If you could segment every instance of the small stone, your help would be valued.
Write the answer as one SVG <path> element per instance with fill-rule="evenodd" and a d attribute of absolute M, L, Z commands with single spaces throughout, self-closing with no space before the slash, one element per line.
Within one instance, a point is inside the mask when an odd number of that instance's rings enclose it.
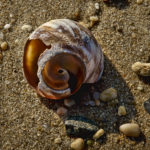
<path fill-rule="evenodd" d="M 143 0 L 137 0 L 137 4 L 142 4 L 143 2 Z"/>
<path fill-rule="evenodd" d="M 11 25 L 9 24 L 5 24 L 4 29 L 8 30 L 9 28 L 10 30 Z"/>
<path fill-rule="evenodd" d="M 145 89 L 143 87 L 140 83 L 137 87 L 137 90 L 142 91 Z"/>
<path fill-rule="evenodd" d="M 85 138 L 89 138 L 93 137 L 93 136 L 97 131 L 99 128 L 97 124 L 93 121 L 81 116 L 70 116 L 65 122 L 66 132 L 68 136 L 79 137 Z"/>
<path fill-rule="evenodd" d="M 71 106 L 75 105 L 75 101 L 71 99 L 65 99 L 64 101 L 64 105 L 68 107 L 73 107 Z"/>
<path fill-rule="evenodd" d="M 62 116 L 66 114 L 67 113 L 67 109 L 63 107 L 59 107 L 57 110 L 57 114 L 60 116 Z"/>
<path fill-rule="evenodd" d="M 28 32 L 32 31 L 32 26 L 30 25 L 26 25 L 28 24 L 24 25 L 20 28 L 24 31 L 28 31 Z"/>
<path fill-rule="evenodd" d="M 6 50 L 8 47 L 8 46 L 7 42 L 2 42 L 1 44 L 1 48 L 2 50 Z"/>
<path fill-rule="evenodd" d="M 99 20 L 98 16 L 91 16 L 90 18 L 90 22 L 91 21 L 97 22 Z"/>
<path fill-rule="evenodd" d="M 139 75 L 144 76 L 150 76 L 150 63 L 147 63 L 137 62 L 132 65 L 132 70 Z"/>
<path fill-rule="evenodd" d="M 17 38 L 15 41 L 15 44 L 19 44 L 19 40 Z"/>
<path fill-rule="evenodd" d="M 150 115 L 150 99 L 148 99 L 148 100 L 144 102 L 144 107 L 147 113 L 148 112 Z"/>
<path fill-rule="evenodd" d="M 59 144 L 63 142 L 62 141 L 61 138 L 56 138 L 54 141 L 55 144 Z"/>
<path fill-rule="evenodd" d="M 118 111 L 118 115 L 121 116 L 125 116 L 126 114 L 126 110 L 124 106 L 119 106 Z"/>
<path fill-rule="evenodd" d="M 94 142 L 93 140 L 87 140 L 87 144 L 88 146 L 92 146 Z"/>
<path fill-rule="evenodd" d="M 95 3 L 95 7 L 98 11 L 100 8 L 99 3 Z"/>
<path fill-rule="evenodd" d="M 86 28 L 89 28 L 89 24 L 85 23 L 81 21 L 80 23 L 79 21 L 79 24 Z"/>
<path fill-rule="evenodd" d="M 93 98 L 96 100 L 97 99 L 99 99 L 100 95 L 100 93 L 98 92 L 94 92 L 93 94 Z"/>
<path fill-rule="evenodd" d="M 99 100 L 95 100 L 95 104 L 96 106 L 100 106 L 100 101 Z"/>
<path fill-rule="evenodd" d="M 84 147 L 84 140 L 82 138 L 78 138 L 74 140 L 71 144 L 71 148 L 74 150 L 82 150 Z"/>
<path fill-rule="evenodd" d="M 105 102 L 112 100 L 117 98 L 117 93 L 116 89 L 112 88 L 111 88 L 104 90 L 100 95 L 100 100 L 104 101 Z"/>
<path fill-rule="evenodd" d="M 138 137 L 140 134 L 140 129 L 138 124 L 134 123 L 128 123 L 121 125 L 119 128 L 119 130 L 127 136 L 134 137 Z"/>
<path fill-rule="evenodd" d="M 136 38 L 136 34 L 134 33 L 131 34 L 132 38 Z"/>
<path fill-rule="evenodd" d="M 93 135 L 93 139 L 95 139 L 95 140 L 100 138 L 104 133 L 104 131 L 105 130 L 101 129 L 99 130 Z"/>

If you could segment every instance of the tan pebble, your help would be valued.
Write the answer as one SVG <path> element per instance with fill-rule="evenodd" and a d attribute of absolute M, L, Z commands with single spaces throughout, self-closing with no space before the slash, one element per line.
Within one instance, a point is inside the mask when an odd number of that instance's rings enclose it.
<path fill-rule="evenodd" d="M 119 116 L 123 116 L 126 115 L 126 110 L 124 106 L 119 106 L 118 110 L 118 114 Z"/>
<path fill-rule="evenodd" d="M 87 140 L 87 144 L 88 146 L 92 146 L 94 143 L 94 141 L 92 140 Z"/>
<path fill-rule="evenodd" d="M 147 63 L 137 62 L 133 64 L 132 67 L 132 71 L 133 71 L 139 75 L 144 76 L 150 76 L 150 63 Z"/>
<path fill-rule="evenodd" d="M 99 100 L 95 100 L 95 104 L 96 106 L 100 106 L 100 101 Z"/>
<path fill-rule="evenodd" d="M 75 101 L 71 99 L 65 99 L 64 101 L 64 105 L 68 107 L 73 107 L 71 106 L 75 105 Z"/>
<path fill-rule="evenodd" d="M 87 24 L 83 22 L 79 22 L 79 24 L 86 28 L 89 28 L 89 24 Z"/>
<path fill-rule="evenodd" d="M 100 8 L 99 3 L 95 3 L 95 7 L 98 11 Z"/>
<path fill-rule="evenodd" d="M 7 42 L 2 42 L 1 44 L 1 48 L 2 50 L 6 50 L 8 46 Z"/>
<path fill-rule="evenodd" d="M 137 87 L 137 90 L 142 91 L 145 89 L 143 87 L 140 83 Z"/>
<path fill-rule="evenodd" d="M 132 38 L 136 38 L 136 34 L 134 33 L 131 34 Z"/>
<path fill-rule="evenodd" d="M 100 100 L 104 101 L 105 102 L 112 100 L 117 98 L 117 93 L 116 89 L 112 88 L 111 88 L 104 90 L 100 95 Z"/>
<path fill-rule="evenodd" d="M 105 130 L 101 129 L 99 130 L 93 135 L 93 139 L 99 139 L 104 133 L 104 131 Z"/>
<path fill-rule="evenodd" d="M 10 24 L 5 24 L 4 29 L 8 30 L 11 26 Z"/>
<path fill-rule="evenodd" d="M 56 138 L 54 141 L 55 144 L 60 144 L 62 142 L 61 138 Z"/>
<path fill-rule="evenodd" d="M 119 128 L 119 130 L 127 136 L 136 137 L 138 137 L 140 134 L 140 129 L 138 124 L 134 123 L 128 123 L 121 125 Z"/>
<path fill-rule="evenodd" d="M 67 113 L 67 109 L 63 107 L 59 107 L 57 110 L 57 114 L 61 116 L 65 115 Z"/>
<path fill-rule="evenodd" d="M 98 16 L 91 16 L 90 18 L 90 22 L 91 21 L 97 22 L 99 20 Z"/>
<path fill-rule="evenodd" d="M 19 44 L 19 40 L 17 38 L 15 41 L 15 44 Z"/>
<path fill-rule="evenodd" d="M 26 25 L 28 24 L 24 25 L 20 28 L 24 31 L 28 31 L 28 32 L 32 31 L 32 26 L 30 25 Z"/>
<path fill-rule="evenodd" d="M 143 2 L 143 0 L 137 0 L 137 4 L 142 4 Z"/>
<path fill-rule="evenodd" d="M 84 140 L 82 138 L 78 138 L 71 143 L 71 148 L 74 150 L 83 150 L 84 146 Z"/>

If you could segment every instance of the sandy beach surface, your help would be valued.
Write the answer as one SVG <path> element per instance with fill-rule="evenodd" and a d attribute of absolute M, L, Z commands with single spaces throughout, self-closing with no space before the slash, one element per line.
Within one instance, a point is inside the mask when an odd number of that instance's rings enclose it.
<path fill-rule="evenodd" d="M 57 108 L 63 105 L 63 100 L 57 102 L 41 98 L 34 91 L 28 84 L 23 75 L 22 62 L 25 42 L 30 34 L 40 25 L 52 19 L 67 18 L 81 22 L 88 26 L 91 22 L 89 17 L 94 16 L 98 16 L 98 21 L 90 26 L 91 31 L 101 46 L 105 57 L 105 68 L 101 80 L 96 84 L 84 87 L 72 98 L 76 101 L 76 105 L 68 109 L 67 115 L 78 115 L 87 117 L 97 123 L 105 132 L 105 136 L 99 140 L 93 142 L 93 144 L 84 148 L 90 150 L 150 150 L 150 115 L 145 109 L 144 102 L 150 100 L 150 77 L 140 77 L 132 71 L 131 67 L 133 63 L 138 61 L 143 62 L 150 62 L 150 0 L 143 0 L 139 5 L 136 0 L 113 0 L 109 3 L 104 3 L 103 0 L 0 0 L 0 44 L 5 41 L 8 43 L 8 48 L 4 52 L 1 48 L 0 53 L 2 57 L 0 61 L 0 150 L 69 150 L 71 144 L 74 139 L 66 135 L 65 127 L 64 123 L 65 117 L 59 117 L 56 113 Z M 94 101 L 93 96 L 94 92 L 101 92 L 110 87 L 116 88 L 118 95 L 116 104 L 101 102 L 99 106 L 84 105 L 81 101 Z M 125 123 L 137 123 L 140 127 L 141 133 L 138 138 L 130 138 L 125 136 L 119 132 L 119 126 Z M 127 114 L 124 116 L 118 116 L 118 106 L 125 106 Z M 29 31 L 21 29 L 23 25 L 31 25 Z M 95 3 L 99 3 L 99 9 L 95 9 Z M 59 142 L 55 139 L 59 138 Z"/>

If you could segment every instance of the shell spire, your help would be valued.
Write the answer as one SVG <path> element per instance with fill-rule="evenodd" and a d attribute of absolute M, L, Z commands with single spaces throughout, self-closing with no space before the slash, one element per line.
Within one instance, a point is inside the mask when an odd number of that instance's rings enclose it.
<path fill-rule="evenodd" d="M 46 23 L 37 28 L 30 36 L 26 43 L 24 51 L 23 66 L 25 76 L 28 82 L 32 87 L 36 89 L 37 93 L 43 97 L 51 99 L 61 99 L 69 96 L 73 94 L 80 88 L 83 83 L 93 83 L 99 80 L 102 74 L 104 66 L 104 59 L 103 54 L 99 45 L 90 31 L 85 28 L 76 22 L 68 19 L 56 19 Z"/>

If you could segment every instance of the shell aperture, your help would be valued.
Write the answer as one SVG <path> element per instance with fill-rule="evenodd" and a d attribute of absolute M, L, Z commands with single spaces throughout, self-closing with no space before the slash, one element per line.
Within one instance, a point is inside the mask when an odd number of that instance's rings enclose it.
<path fill-rule="evenodd" d="M 28 82 L 32 87 L 36 89 L 37 93 L 43 97 L 51 99 L 61 99 L 69 96 L 75 93 L 80 88 L 83 83 L 93 83 L 97 81 L 100 77 L 103 71 L 103 55 L 100 46 L 92 35 L 89 30 L 86 29 L 80 25 L 76 22 L 68 19 L 57 19 L 46 23 L 42 25 L 33 32 L 26 43 L 24 51 L 23 66 L 25 76 Z"/>

